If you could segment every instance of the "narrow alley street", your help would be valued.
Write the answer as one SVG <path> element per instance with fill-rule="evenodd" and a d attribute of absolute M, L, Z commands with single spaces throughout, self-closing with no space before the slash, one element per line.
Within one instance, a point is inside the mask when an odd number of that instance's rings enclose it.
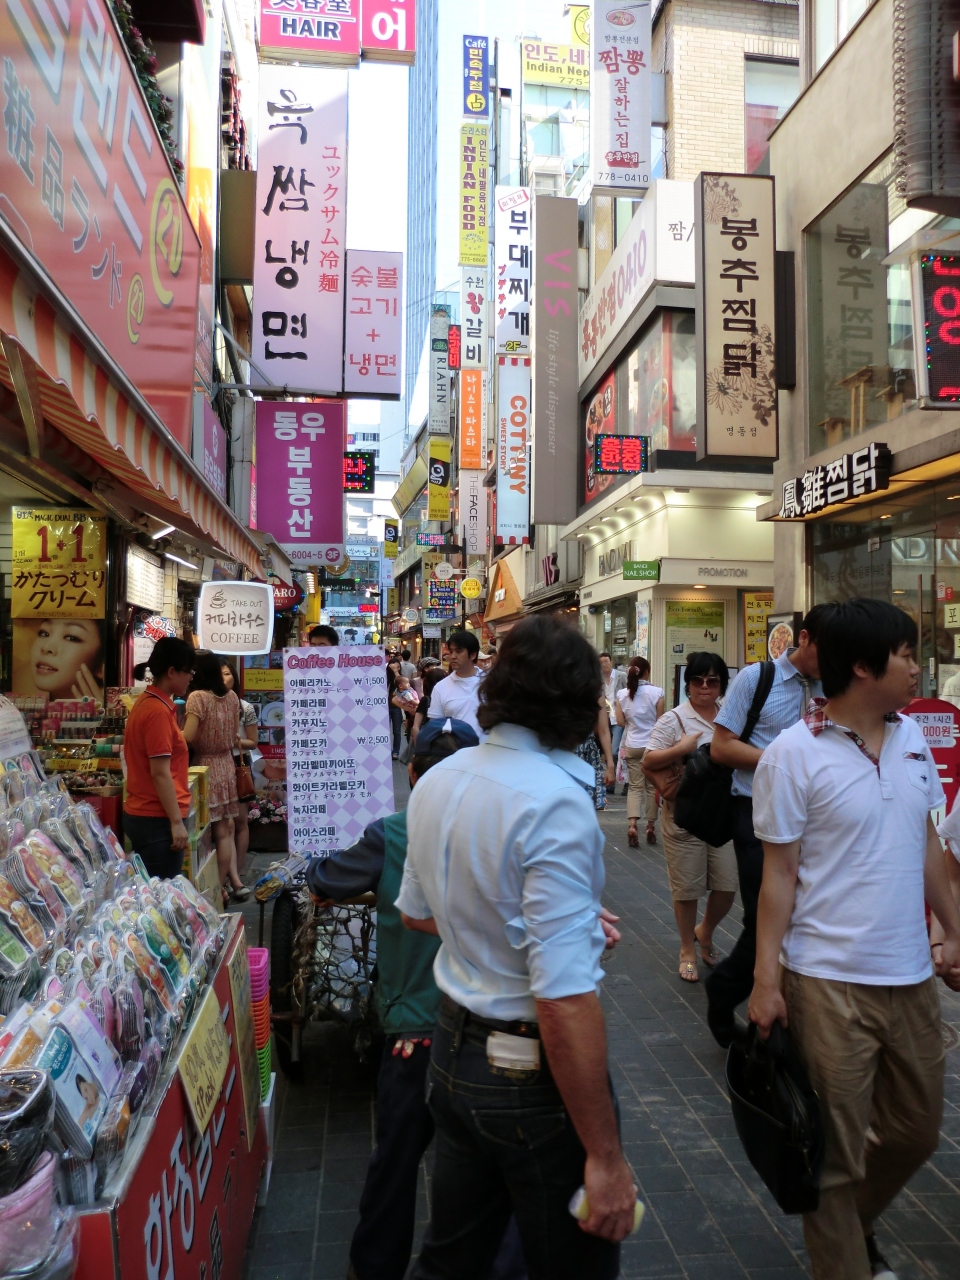
<path fill-rule="evenodd" d="M 607 905 L 620 915 L 623 939 L 610 959 L 603 988 L 610 1042 L 611 1067 L 620 1103 L 625 1148 L 648 1210 L 640 1233 L 623 1246 L 623 1276 L 682 1280 L 782 1280 L 807 1274 L 800 1219 L 783 1216 L 747 1161 L 736 1134 L 724 1088 L 724 1056 L 706 1029 L 703 986 L 682 984 L 676 976 L 678 947 L 661 847 L 627 848 L 625 801 L 617 795 L 599 819 L 606 835 Z M 303 1084 L 281 1084 L 276 1153 L 268 1205 L 257 1211 L 243 1280 L 342 1280 L 373 1131 L 373 1068 L 358 1065 L 345 1031 L 327 1026 L 311 1028 Z M 940 1149 L 885 1216 L 877 1233 L 900 1280 L 955 1280 L 960 1273 L 960 997 L 941 987 L 945 1038 L 948 1043 L 946 1105 Z M 736 937 L 739 907 L 735 907 L 718 943 L 725 952 Z M 429 1187 L 425 1177 L 419 1218 L 426 1219 Z"/>

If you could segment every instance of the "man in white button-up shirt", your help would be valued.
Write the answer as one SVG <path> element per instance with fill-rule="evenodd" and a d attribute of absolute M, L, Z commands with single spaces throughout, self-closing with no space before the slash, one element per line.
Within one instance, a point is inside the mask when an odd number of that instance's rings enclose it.
<path fill-rule="evenodd" d="M 532 617 L 512 628 L 482 689 L 479 719 L 488 741 L 436 766 L 412 794 L 408 816 L 409 850 L 398 904 L 408 926 L 438 932 L 443 942 L 434 969 L 444 1000 L 433 1046 L 428 1094 L 438 1131 L 431 1221 L 414 1275 L 419 1280 L 485 1279 L 511 1212 L 516 1215 L 530 1272 L 557 1280 L 605 1280 L 619 1275 L 619 1243 L 632 1227 L 636 1194 L 631 1171 L 623 1158 L 607 1067 L 605 1025 L 597 994 L 605 939 L 600 917 L 603 842 L 592 801 L 593 771 L 571 752 L 594 727 L 601 684 L 598 659 L 589 644 L 567 625 L 547 617 Z M 590 1215 L 580 1224 L 569 1215 L 568 1202 L 582 1184 L 586 1187 Z"/>

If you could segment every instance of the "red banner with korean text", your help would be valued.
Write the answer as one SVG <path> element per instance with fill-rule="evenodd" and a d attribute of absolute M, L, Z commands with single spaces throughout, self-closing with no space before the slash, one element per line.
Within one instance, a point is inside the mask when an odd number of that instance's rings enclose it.
<path fill-rule="evenodd" d="M 105 0 L 60 0 L 53 4 L 13 1 L 0 8 L 0 48 L 6 149 L 0 205 L 1 216 L 151 405 L 176 439 L 188 450 L 201 250 L 165 151 Z"/>

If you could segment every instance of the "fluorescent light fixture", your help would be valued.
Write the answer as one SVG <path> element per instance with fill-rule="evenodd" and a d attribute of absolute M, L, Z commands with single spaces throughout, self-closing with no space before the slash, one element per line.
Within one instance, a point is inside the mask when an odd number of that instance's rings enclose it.
<path fill-rule="evenodd" d="M 186 567 L 192 570 L 198 570 L 199 566 L 196 565 L 168 552 L 164 554 L 164 558 L 173 561 Z"/>
<path fill-rule="evenodd" d="M 890 512 L 885 514 L 881 514 L 879 518 L 882 520 L 889 520 L 893 518 L 893 516 Z"/>
<path fill-rule="evenodd" d="M 706 584 L 693 584 L 693 589 L 700 590 L 706 590 Z"/>
<path fill-rule="evenodd" d="M 151 535 L 154 540 L 167 536 L 175 531 L 175 526 L 171 525 L 168 525 L 155 532 Z"/>

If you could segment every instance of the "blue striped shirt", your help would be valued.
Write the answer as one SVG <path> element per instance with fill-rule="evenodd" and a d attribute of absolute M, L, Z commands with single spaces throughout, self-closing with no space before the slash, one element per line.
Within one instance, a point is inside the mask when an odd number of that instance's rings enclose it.
<path fill-rule="evenodd" d="M 802 718 L 810 697 L 821 696 L 820 680 L 807 680 L 804 690 L 804 679 L 789 659 L 792 649 L 776 658 L 773 683 L 749 742 L 754 747 L 765 749 L 784 731 Z M 759 680 L 762 663 L 753 663 L 742 669 L 729 687 L 715 722 L 738 736 L 743 732 Z M 754 770 L 738 768 L 733 775 L 732 794 L 736 796 L 752 796 Z"/>

